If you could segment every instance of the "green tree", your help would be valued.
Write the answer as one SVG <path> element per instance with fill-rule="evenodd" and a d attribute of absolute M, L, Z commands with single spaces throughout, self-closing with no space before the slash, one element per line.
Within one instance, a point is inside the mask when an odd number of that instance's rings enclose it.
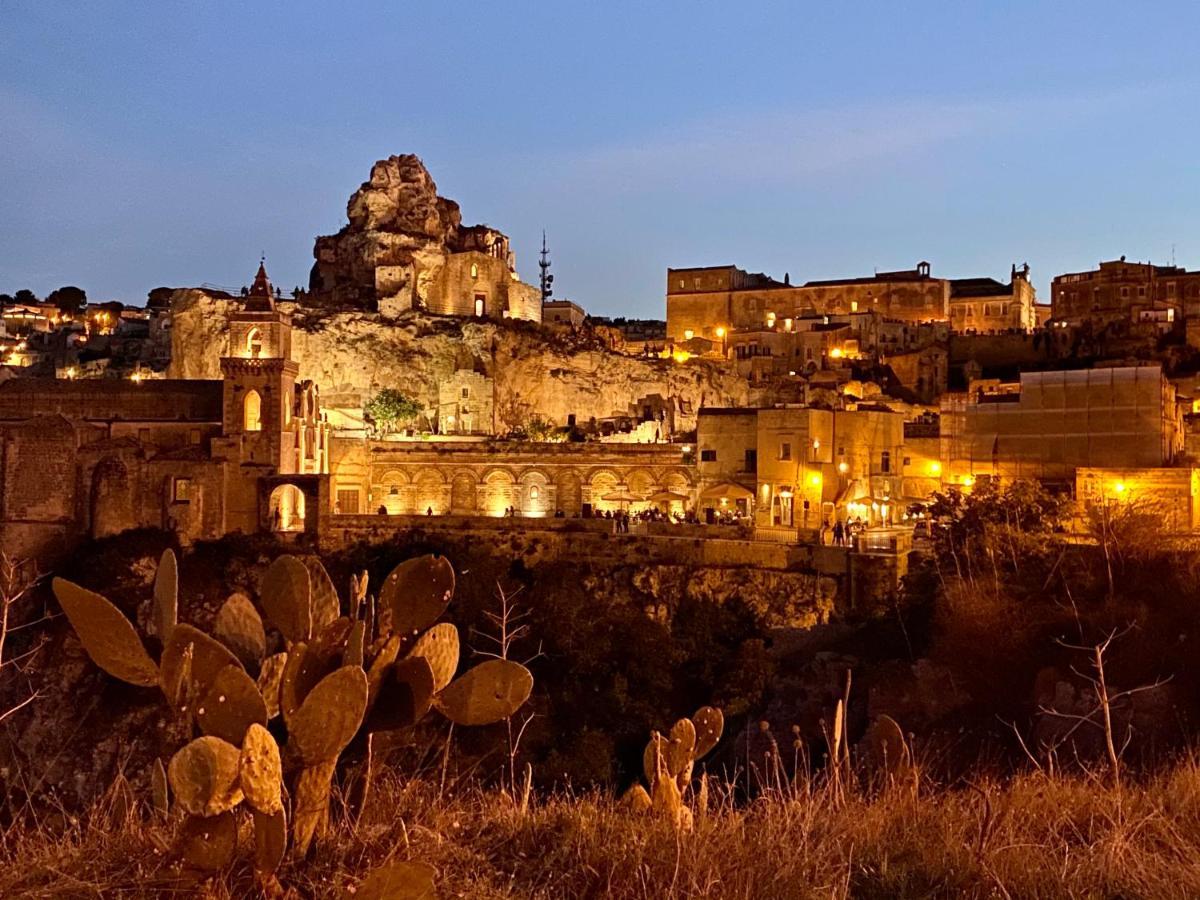
<path fill-rule="evenodd" d="M 38 298 L 30 289 L 19 289 L 14 296 L 14 300 L 16 304 L 25 305 L 31 305 L 39 302 Z"/>
<path fill-rule="evenodd" d="M 522 429 L 529 440 L 539 442 L 560 442 L 566 437 L 561 430 L 550 421 L 538 415 L 534 415 L 523 424 Z"/>
<path fill-rule="evenodd" d="M 363 405 L 366 419 L 380 432 L 386 434 L 398 425 L 410 422 L 422 412 L 423 408 L 416 400 L 396 389 L 386 388 L 381 390 Z"/>
<path fill-rule="evenodd" d="M 55 305 L 64 313 L 73 314 L 81 312 L 87 302 L 86 292 L 81 288 L 74 286 L 64 286 L 54 291 L 47 297 L 47 301 Z"/>

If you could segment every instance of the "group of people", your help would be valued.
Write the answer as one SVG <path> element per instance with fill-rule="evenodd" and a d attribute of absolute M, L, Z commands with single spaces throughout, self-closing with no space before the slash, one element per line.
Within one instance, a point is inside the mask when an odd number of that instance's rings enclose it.
<path fill-rule="evenodd" d="M 820 531 L 820 543 L 825 545 L 827 532 L 831 537 L 834 546 L 846 546 L 852 542 L 854 536 L 866 529 L 866 524 L 858 515 L 844 523 L 839 519 L 830 527 L 828 521 L 822 523 Z"/>

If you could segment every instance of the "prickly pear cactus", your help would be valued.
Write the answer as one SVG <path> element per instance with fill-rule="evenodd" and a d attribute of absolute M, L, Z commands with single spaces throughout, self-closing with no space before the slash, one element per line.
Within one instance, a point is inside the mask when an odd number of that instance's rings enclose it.
<path fill-rule="evenodd" d="M 626 808 L 636 812 L 652 812 L 664 817 L 680 830 L 690 830 L 697 816 L 703 817 L 706 813 L 708 789 L 706 777 L 701 776 L 701 793 L 695 800 L 697 812 L 693 813 L 684 800 L 690 789 L 695 762 L 705 756 L 715 748 L 723 731 L 723 716 L 718 709 L 706 706 L 697 711 L 690 719 L 680 719 L 672 727 L 668 736 L 653 732 L 643 754 L 643 771 L 650 787 L 648 791 L 639 784 L 632 786 L 623 797 Z"/>
<path fill-rule="evenodd" d="M 147 652 L 134 626 L 120 611 L 105 598 L 61 578 L 55 578 L 52 583 L 55 594 L 89 656 L 98 667 L 114 677 L 134 685 L 145 687 L 157 685 L 159 678 L 158 668 Z"/>
<path fill-rule="evenodd" d="M 104 597 L 57 578 L 53 588 L 91 659 L 110 675 L 140 686 L 157 685 L 188 727 L 202 732 L 152 772 L 154 810 L 166 817 L 169 792 L 183 815 L 177 850 L 185 865 L 212 872 L 226 867 L 236 855 L 239 814 L 249 813 L 253 823 L 255 869 L 266 886 L 271 884 L 288 848 L 288 816 L 284 798 L 291 794 L 291 848 L 302 857 L 328 825 L 332 783 L 343 751 L 357 740 L 366 752 L 352 788 L 360 812 L 370 791 L 373 735 L 413 728 L 434 707 L 456 725 L 487 725 L 509 717 L 529 698 L 534 680 L 524 665 L 505 659 L 491 659 L 455 677 L 460 663 L 459 635 L 453 624 L 437 622 L 452 598 L 456 576 L 447 559 L 427 555 L 401 563 L 384 581 L 378 600 L 368 593 L 367 572 L 352 578 L 346 615 L 325 569 L 316 558 L 278 557 L 264 573 L 257 605 L 246 595 L 234 594 L 220 607 L 212 635 L 178 620 L 178 565 L 173 552 L 164 553 L 155 580 L 153 626 L 163 648 L 156 664 L 131 623 Z M 358 887 L 358 897 L 432 897 L 432 870 L 420 863 L 395 863 L 375 872 Z M 281 746 L 266 724 L 281 715 L 289 740 Z M 287 650 L 268 656 L 269 626 L 281 634 Z M 682 740 L 676 754 L 685 757 Z"/>

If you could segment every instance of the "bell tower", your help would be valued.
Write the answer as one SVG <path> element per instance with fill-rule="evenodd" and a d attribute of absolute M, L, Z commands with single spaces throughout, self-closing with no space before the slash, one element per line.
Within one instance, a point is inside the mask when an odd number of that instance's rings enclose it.
<path fill-rule="evenodd" d="M 223 438 L 220 442 L 225 458 L 233 462 L 270 468 L 273 474 L 294 474 L 296 459 L 291 423 L 299 367 L 291 358 L 291 316 L 277 308 L 263 261 L 260 266 L 243 305 L 229 316 L 229 348 L 226 356 L 221 359 L 223 378 Z"/>

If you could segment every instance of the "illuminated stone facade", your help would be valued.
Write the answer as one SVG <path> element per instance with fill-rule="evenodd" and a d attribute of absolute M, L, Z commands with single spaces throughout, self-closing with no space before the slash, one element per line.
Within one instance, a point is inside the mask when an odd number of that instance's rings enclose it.
<path fill-rule="evenodd" d="M 1123 257 L 1117 260 L 1101 262 L 1096 269 L 1084 272 L 1062 274 L 1053 279 L 1051 290 L 1052 318 L 1075 324 L 1090 322 L 1094 325 L 1129 324 L 1137 321 L 1143 313 L 1160 313 L 1171 321 L 1200 315 L 1200 273 L 1175 266 L 1162 266 L 1128 261 Z"/>

